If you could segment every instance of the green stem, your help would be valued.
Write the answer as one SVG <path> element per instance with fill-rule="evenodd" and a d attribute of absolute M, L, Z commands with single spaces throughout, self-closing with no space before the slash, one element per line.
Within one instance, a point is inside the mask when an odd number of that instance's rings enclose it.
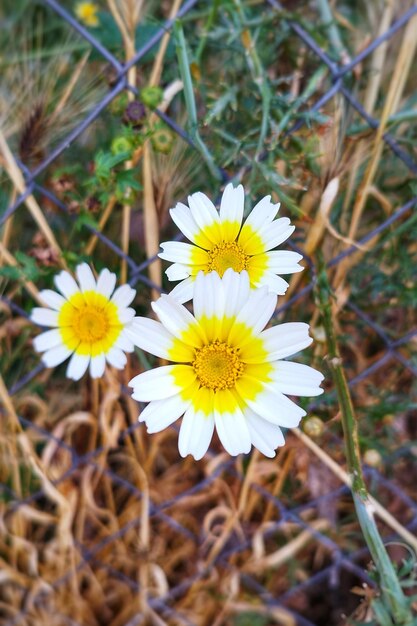
<path fill-rule="evenodd" d="M 212 28 L 215 18 L 216 18 L 219 6 L 219 0 L 213 0 L 207 20 L 204 27 L 203 32 L 200 38 L 195 57 L 197 65 L 199 65 L 201 60 L 202 55 L 207 42 L 208 34 Z"/>
<path fill-rule="evenodd" d="M 240 20 L 242 31 L 242 39 L 245 50 L 246 57 L 248 65 L 252 78 L 258 89 L 261 97 L 262 107 L 262 116 L 261 125 L 257 147 L 254 160 L 257 161 L 264 147 L 266 135 L 268 130 L 269 122 L 270 105 L 272 97 L 269 83 L 251 34 L 247 26 L 247 22 L 244 10 L 240 0 L 234 0 L 234 4 L 237 10 L 237 14 Z"/>
<path fill-rule="evenodd" d="M 363 535 L 379 575 L 381 595 L 385 607 L 389 611 L 396 626 L 411 626 L 413 618 L 390 558 L 386 550 L 374 519 L 373 509 L 364 478 L 361 464 L 357 422 L 350 393 L 340 355 L 333 321 L 332 306 L 332 294 L 324 264 L 320 260 L 318 278 L 316 291 L 326 334 L 328 350 L 328 359 L 333 375 L 341 412 L 348 470 L 351 476 L 351 487 L 356 511 Z"/>
<path fill-rule="evenodd" d="M 337 24 L 334 19 L 328 0 L 317 0 L 317 4 L 322 21 L 326 26 L 332 47 L 338 58 L 349 58 L 341 38 Z"/>
<path fill-rule="evenodd" d="M 213 157 L 205 144 L 199 135 L 197 111 L 194 94 L 189 62 L 184 34 L 182 26 L 178 20 L 174 23 L 174 32 L 176 44 L 176 49 L 182 81 L 183 81 L 186 106 L 188 114 L 188 129 L 196 146 L 200 152 L 214 178 L 221 181 L 221 175 L 220 171 L 216 166 Z"/>

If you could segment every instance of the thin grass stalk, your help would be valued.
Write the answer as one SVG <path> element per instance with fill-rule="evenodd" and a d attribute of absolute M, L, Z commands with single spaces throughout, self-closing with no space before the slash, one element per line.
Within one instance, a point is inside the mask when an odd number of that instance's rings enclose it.
<path fill-rule="evenodd" d="M 374 515 L 375 510 L 368 493 L 362 470 L 359 443 L 357 422 L 337 342 L 332 309 L 332 294 L 323 262 L 321 262 L 318 277 L 316 292 L 326 334 L 328 353 L 328 359 L 335 383 L 341 414 L 348 470 L 351 478 L 351 488 L 355 507 L 359 523 L 365 540 L 379 575 L 381 597 L 396 626 L 412 626 L 413 619 L 410 608 L 375 522 Z"/>
<path fill-rule="evenodd" d="M 144 213 L 145 246 L 148 259 L 153 257 L 159 252 L 159 227 L 157 211 L 155 203 L 152 176 L 152 158 L 151 154 L 152 148 L 148 140 L 143 147 L 143 191 Z M 149 274 L 151 279 L 156 285 L 161 286 L 161 271 L 162 269 L 161 260 L 158 258 L 153 261 L 149 267 Z M 157 289 L 152 289 L 152 299 L 155 300 L 159 298 L 160 294 Z"/>
<path fill-rule="evenodd" d="M 61 249 L 43 213 L 33 195 L 29 195 L 24 201 L 37 225 L 52 249 L 57 253 L 59 263 L 62 267 L 67 268 L 66 264 L 63 258 Z M 0 128 L 0 151 L 3 155 L 5 163 L 5 168 L 8 175 L 18 193 L 22 194 L 26 189 L 26 185 L 21 171 L 17 164 L 15 159 L 10 149 L 3 133 Z"/>
<path fill-rule="evenodd" d="M 184 87 L 184 93 L 188 117 L 188 129 L 191 136 L 207 165 L 210 172 L 215 179 L 220 180 L 222 175 L 216 166 L 212 155 L 201 138 L 198 129 L 198 121 L 196 104 L 194 94 L 186 43 L 182 26 L 178 20 L 174 23 L 174 32 L 176 45 L 176 49 L 180 72 Z"/>
<path fill-rule="evenodd" d="M 22 495 L 22 488 L 20 475 L 19 458 L 16 443 L 16 434 L 23 432 L 17 415 L 6 385 L 0 373 L 0 401 L 4 408 L 6 415 L 6 421 L 3 414 L 1 420 L 0 432 L 2 441 L 0 439 L 0 472 L 1 480 L 12 474 L 13 479 L 12 486 L 16 493 L 20 496 Z"/>
<path fill-rule="evenodd" d="M 149 86 L 157 86 L 160 82 L 163 66 L 165 56 L 171 35 L 171 31 L 167 31 L 163 36 L 152 68 L 151 75 L 149 81 Z M 168 19 L 173 20 L 178 12 L 182 4 L 182 0 L 174 0 L 171 8 L 169 14 Z"/>
<path fill-rule="evenodd" d="M 6 249 L 8 249 L 9 243 L 11 238 L 13 226 L 13 214 L 5 222 L 3 231 L 1 239 L 2 246 Z M 16 201 L 17 195 L 17 190 L 13 187 L 10 197 L 10 203 L 9 201 L 10 207 Z M 0 251 L 0 268 L 3 264 L 3 256 Z"/>
<path fill-rule="evenodd" d="M 367 84 L 364 102 L 364 108 L 367 113 L 371 115 L 373 113 L 383 75 L 383 70 L 389 42 L 385 41 L 375 50 L 371 57 L 369 72 L 369 80 Z M 346 192 L 343 204 L 341 220 L 340 221 L 342 233 L 346 231 L 348 227 L 348 221 L 347 210 L 350 205 L 356 185 L 359 170 L 361 163 L 361 153 L 362 141 L 359 141 L 357 148 L 352 160 L 352 167 L 350 171 Z M 388 0 L 385 5 L 378 31 L 376 34 L 377 38 L 387 31 L 392 20 L 393 6 L 393 0 Z M 368 130 L 370 125 L 366 124 L 362 130 Z"/>
<path fill-rule="evenodd" d="M 413 16 L 407 24 L 388 92 L 377 131 L 371 158 L 358 191 L 352 214 L 348 235 L 349 239 L 354 239 L 367 201 L 369 190 L 373 183 L 385 144 L 383 138 L 390 115 L 395 112 L 399 104 L 415 53 L 417 42 L 415 35 L 417 24 L 417 16 Z M 340 262 L 333 283 L 336 289 L 343 283 L 346 276 L 346 269 L 349 264 L 348 260 Z"/>
<path fill-rule="evenodd" d="M 107 222 L 110 217 L 117 202 L 116 196 L 111 196 L 99 220 L 98 227 L 98 232 L 102 232 Z M 98 240 L 98 236 L 95 232 L 90 238 L 87 244 L 86 249 L 86 254 L 90 256 L 93 252 L 97 244 Z"/>
<path fill-rule="evenodd" d="M 114 0 L 107 0 L 108 5 L 115 21 L 121 33 L 125 49 L 125 59 L 127 63 L 135 56 L 135 30 L 142 2 L 139 2 L 137 8 L 130 2 L 125 7 L 125 11 L 130 13 L 130 15 L 122 15 L 122 13 Z M 127 202 L 123 205 L 122 214 L 121 247 L 123 252 L 128 256 L 129 250 L 130 229 L 131 215 L 131 204 Z M 136 65 L 132 65 L 127 72 L 127 84 L 133 87 L 136 87 L 137 70 Z M 128 268 L 126 259 L 121 259 L 121 282 L 125 283 L 127 279 Z M 125 169 L 128 170 L 133 167 L 133 162 L 130 160 L 125 163 Z M 134 94 L 130 90 L 127 92 L 129 101 L 134 101 Z M 130 189 L 126 189 L 126 196 L 130 196 Z M 126 17 L 130 17 L 127 21 Z"/>
<path fill-rule="evenodd" d="M 26 290 L 35 300 L 40 306 L 45 306 L 45 304 L 41 298 L 38 290 L 33 282 L 22 278 L 21 281 L 23 286 Z M 4 262 L 11 266 L 15 267 L 19 267 L 18 263 L 14 257 L 0 241 L 0 256 Z"/>
<path fill-rule="evenodd" d="M 385 41 L 375 50 L 371 57 L 369 72 L 369 80 L 367 84 L 364 100 L 364 108 L 367 113 L 371 115 L 373 113 L 381 83 L 384 65 L 389 42 Z M 350 171 L 346 194 L 344 200 L 341 219 L 340 223 L 342 232 L 347 231 L 347 210 L 350 204 L 356 185 L 358 174 L 362 159 L 361 156 L 362 141 L 360 141 L 352 160 L 352 167 Z M 385 4 L 384 9 L 376 36 L 378 37 L 387 31 L 392 20 L 393 4 L 393 0 L 388 0 Z M 368 130 L 370 126 L 366 124 L 364 130 Z"/>

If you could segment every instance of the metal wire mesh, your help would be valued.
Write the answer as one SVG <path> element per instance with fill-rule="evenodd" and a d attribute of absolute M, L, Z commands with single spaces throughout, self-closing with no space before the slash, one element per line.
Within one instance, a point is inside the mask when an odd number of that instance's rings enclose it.
<path fill-rule="evenodd" d="M 329 557 L 329 562 L 312 577 L 297 584 L 280 596 L 275 597 L 253 577 L 247 574 L 242 575 L 241 584 L 250 592 L 255 593 L 267 607 L 286 607 L 300 626 L 314 626 L 312 622 L 292 608 L 291 600 L 301 591 L 323 585 L 337 589 L 343 570 L 352 573 L 356 579 L 373 586 L 373 581 L 358 562 L 364 561 L 365 548 L 349 553 L 341 549 L 337 543 L 305 521 L 302 514 L 307 507 L 317 509 L 323 501 L 339 500 L 348 493 L 347 487 L 338 487 L 306 504 L 291 509 L 267 490 L 255 485 L 261 496 L 275 508 L 277 520 L 268 531 L 272 536 L 280 526 L 289 521 L 302 529 L 307 529 Z M 20 163 L 25 179 L 26 189 L 2 215 L 1 224 L 18 211 L 29 194 L 38 193 L 52 201 L 60 211 L 68 212 L 67 207 L 52 191 L 38 182 L 39 178 L 60 156 L 100 115 L 118 94 L 129 88 L 125 77 L 129 67 L 139 63 L 173 25 L 173 20 L 168 20 L 135 55 L 129 63 L 123 64 L 116 58 L 62 6 L 56 0 L 44 0 L 44 4 L 64 20 L 100 54 L 114 69 L 116 77 L 112 88 L 94 107 L 80 124 L 31 171 Z M 389 29 L 367 46 L 344 66 L 332 59 L 298 23 L 288 20 L 289 28 L 330 72 L 331 86 L 286 134 L 296 133 L 309 120 L 309 115 L 322 109 L 324 105 L 336 96 L 344 98 L 373 130 L 379 129 L 379 121 L 367 113 L 349 87 L 351 72 L 380 45 L 402 29 L 417 12 L 415 5 L 393 23 Z M 55 581 L 47 592 L 51 595 L 70 583 L 70 579 L 86 569 L 106 570 L 108 576 L 117 580 L 136 592 L 140 589 L 139 582 L 117 568 L 103 550 L 122 535 L 141 525 L 140 518 L 130 521 L 88 550 L 81 542 L 78 546 L 80 563 Z M 417 367 L 401 350 L 417 335 L 417 328 L 405 332 L 403 336 L 393 340 L 389 333 L 350 299 L 346 305 L 365 327 L 377 334 L 384 344 L 384 353 L 369 367 L 350 380 L 351 388 L 394 360 L 413 376 L 417 376 Z M 21 418 L 22 427 L 33 431 L 45 441 L 53 441 L 58 449 L 67 451 L 71 458 L 70 469 L 51 483 L 56 486 L 76 474 L 79 468 L 89 465 L 110 477 L 113 484 L 121 486 L 140 501 L 143 495 L 139 489 L 109 466 L 103 467 L 98 460 L 104 449 L 99 447 L 92 452 L 79 456 L 74 449 L 64 441 L 27 419 Z M 183 498 L 196 493 L 202 494 L 218 476 L 235 476 L 237 471 L 233 459 L 220 464 L 213 473 L 199 481 L 192 487 L 161 504 L 150 503 L 150 517 L 170 526 L 174 532 L 199 544 L 201 537 L 179 523 L 170 512 Z M 192 576 L 185 576 L 162 596 L 150 600 L 150 605 L 161 617 L 182 624 L 191 624 L 186 615 L 172 606 L 200 578 L 207 576 L 207 571 L 196 569 Z M 377 470 L 372 470 L 373 492 L 393 490 L 404 506 L 404 518 L 410 530 L 417 528 L 417 505 L 396 485 L 387 480 Z M 129 269 L 129 282 L 133 286 L 139 283 L 155 287 L 144 272 L 155 259 L 138 264 L 107 237 L 90 226 L 86 226 L 114 253 L 127 261 Z M 417 204 L 417 197 L 413 197 L 361 238 L 358 244 L 365 244 L 410 214 Z M 232 569 L 233 557 L 248 548 L 254 535 L 248 530 L 246 538 L 232 537 L 215 559 L 215 564 Z M 5 484 L 1 484 L 10 501 L 10 512 L 31 503 L 42 502 L 46 492 L 42 488 L 22 500 Z M 413 174 L 417 172 L 417 163 L 407 154 L 390 133 L 385 133 L 383 137 L 385 143 Z M 278 315 L 310 294 L 314 286 L 315 274 L 313 261 L 308 259 L 311 272 L 311 282 L 277 310 Z M 9 392 L 14 394 L 23 388 L 42 371 L 43 365 L 38 365 L 13 385 Z M 193 147 L 192 138 L 168 115 L 157 111 L 158 115 L 177 133 Z M 15 617 L 5 622 L 9 626 L 26 623 L 31 608 L 28 602 Z M 357 251 L 353 245 L 329 261 L 329 267 L 333 267 Z M 198 0 L 189 0 L 182 5 L 177 18 L 184 16 L 198 4 Z M 136 424 L 122 432 L 118 442 L 120 446 L 140 425 Z M 69 615 L 60 615 L 61 623 L 82 626 Z M 281 5 L 275 0 L 268 0 L 269 11 L 282 11 Z M 8 306 L 19 315 L 27 315 L 15 303 L 7 301 Z M 129 626 L 144 622 L 144 616 L 137 615 L 129 621 Z M 45 595 L 40 593 L 32 602 L 42 604 Z M 221 172 L 222 179 L 228 178 Z"/>

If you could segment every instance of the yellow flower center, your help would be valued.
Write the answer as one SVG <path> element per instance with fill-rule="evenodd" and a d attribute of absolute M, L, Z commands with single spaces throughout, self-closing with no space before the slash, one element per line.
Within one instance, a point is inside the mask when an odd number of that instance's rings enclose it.
<path fill-rule="evenodd" d="M 79 338 L 81 342 L 94 342 L 102 340 L 107 334 L 109 326 L 109 319 L 106 310 L 100 309 L 90 305 L 87 305 L 79 310 L 74 310 L 72 326 L 74 332 Z"/>
<path fill-rule="evenodd" d="M 247 269 L 247 265 L 249 256 L 245 254 L 241 246 L 235 242 L 223 242 L 215 246 L 208 252 L 210 259 L 205 273 L 216 271 L 221 278 L 228 268 L 232 268 L 235 272 L 240 272 Z"/>
<path fill-rule="evenodd" d="M 65 345 L 79 354 L 90 354 L 94 356 L 101 352 L 105 353 L 113 346 L 119 335 L 123 326 L 120 321 L 117 306 L 103 295 L 96 292 L 92 291 L 83 293 L 77 292 L 62 306 L 58 319 L 58 326 Z"/>
<path fill-rule="evenodd" d="M 202 386 L 216 391 L 234 387 L 235 383 L 242 375 L 244 371 L 244 364 L 239 357 L 239 350 L 217 340 L 196 350 L 195 355 L 195 359 L 192 364 L 195 372 L 199 381 Z"/>

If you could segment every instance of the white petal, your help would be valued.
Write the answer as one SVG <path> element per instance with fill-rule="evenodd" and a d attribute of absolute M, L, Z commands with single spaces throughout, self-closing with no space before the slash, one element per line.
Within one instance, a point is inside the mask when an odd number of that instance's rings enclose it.
<path fill-rule="evenodd" d="M 226 451 L 233 456 L 243 453 L 248 453 L 251 448 L 251 438 L 246 421 L 241 410 L 237 406 L 234 413 L 224 413 L 220 412 L 218 407 L 214 407 L 215 426 L 220 440 Z"/>
<path fill-rule="evenodd" d="M 212 415 L 207 416 L 200 412 L 195 412 L 193 406 L 190 406 L 184 415 L 181 426 L 178 443 L 179 451 L 181 456 L 186 457 L 189 453 L 194 457 L 196 461 L 200 460 L 207 451 L 214 431 L 214 420 Z"/>
<path fill-rule="evenodd" d="M 61 363 L 69 357 L 72 351 L 65 346 L 61 344 L 47 351 L 42 355 L 41 359 L 44 364 L 48 367 L 54 367 Z"/>
<path fill-rule="evenodd" d="M 43 352 L 56 346 L 62 344 L 62 339 L 60 331 L 58 329 L 55 329 L 44 332 L 33 339 L 33 343 L 34 347 L 37 352 Z"/>
<path fill-rule="evenodd" d="M 224 274 L 222 280 L 223 288 L 225 296 L 224 314 L 228 317 L 233 317 L 240 311 L 246 301 L 248 300 L 250 292 L 250 284 L 248 272 L 244 271 L 238 274 L 229 267 Z"/>
<path fill-rule="evenodd" d="M 165 242 L 160 244 L 163 251 L 158 254 L 160 258 L 168 261 L 182 264 L 187 265 L 191 265 L 192 263 L 194 246 L 190 244 L 183 242 L 176 242 Z"/>
<path fill-rule="evenodd" d="M 260 416 L 276 425 L 283 426 L 289 428 L 297 427 L 302 417 L 306 415 L 305 411 L 280 392 L 275 390 L 272 384 L 268 385 L 264 385 L 264 389 L 256 395 L 254 400 L 246 397 L 242 394 L 243 398 L 250 408 Z"/>
<path fill-rule="evenodd" d="M 198 273 L 195 281 L 193 303 L 194 316 L 197 320 L 203 317 L 211 318 L 214 317 L 221 319 L 224 313 L 224 289 L 220 278 L 217 272 L 210 272 L 206 274 L 202 271 Z"/>
<path fill-rule="evenodd" d="M 200 229 L 192 215 L 190 209 L 182 203 L 177 203 L 176 207 L 170 210 L 170 214 L 174 222 L 187 238 L 190 242 L 196 243 L 198 235 L 200 245 L 210 247 L 211 243 L 207 238 L 203 236 Z"/>
<path fill-rule="evenodd" d="M 268 270 L 280 274 L 289 274 L 302 271 L 305 267 L 300 266 L 298 262 L 302 260 L 302 255 L 292 251 L 278 250 L 280 251 L 271 251 L 266 253 L 268 265 Z"/>
<path fill-rule="evenodd" d="M 133 308 L 127 307 L 129 308 L 123 308 L 118 310 L 118 316 L 121 324 L 127 324 L 129 323 L 134 319 L 135 315 L 135 311 Z"/>
<path fill-rule="evenodd" d="M 266 270 L 259 281 L 259 287 L 264 285 L 268 287 L 269 291 L 277 295 L 281 295 L 285 294 L 287 289 L 289 285 L 287 281 L 286 281 L 281 277 Z"/>
<path fill-rule="evenodd" d="M 116 275 L 108 270 L 106 267 L 100 273 L 98 277 L 97 284 L 97 291 L 107 298 L 110 299 L 112 293 L 113 293 L 116 283 Z"/>
<path fill-rule="evenodd" d="M 244 412 L 251 438 L 252 444 L 264 455 L 271 458 L 275 456 L 275 450 L 276 448 L 285 444 L 285 440 L 281 430 L 278 426 L 262 418 L 250 409 L 246 408 Z"/>
<path fill-rule="evenodd" d="M 209 237 L 211 241 L 215 242 L 219 241 L 221 236 L 220 221 L 219 215 L 215 207 L 206 195 L 200 192 L 197 192 L 188 198 L 191 213 L 195 221 L 205 234 Z M 206 227 L 210 225 L 210 236 L 207 234 Z M 217 228 L 213 225 L 218 225 Z"/>
<path fill-rule="evenodd" d="M 280 203 L 275 204 L 271 202 L 271 196 L 269 195 L 263 198 L 255 205 L 245 221 L 245 225 L 251 226 L 254 231 L 257 231 L 266 224 L 270 224 L 278 212 L 280 207 Z"/>
<path fill-rule="evenodd" d="M 190 269 L 188 266 L 178 263 L 174 263 L 168 267 L 165 273 L 170 281 L 174 281 L 186 279 L 190 276 Z"/>
<path fill-rule="evenodd" d="M 106 361 L 115 368 L 120 370 L 124 368 L 127 362 L 127 358 L 123 351 L 117 347 L 113 346 L 108 351 L 105 356 Z"/>
<path fill-rule="evenodd" d="M 235 236 L 237 235 L 240 229 L 242 222 L 244 207 L 244 189 L 242 185 L 238 185 L 235 189 L 232 183 L 229 183 L 225 188 L 222 197 L 220 207 L 220 218 L 222 222 L 226 221 L 239 224 L 238 225 Z"/>
<path fill-rule="evenodd" d="M 66 271 L 62 271 L 54 277 L 54 281 L 57 287 L 62 294 L 68 299 L 75 293 L 79 291 L 79 288 L 74 278 Z"/>
<path fill-rule="evenodd" d="M 129 306 L 133 300 L 136 294 L 136 291 L 126 284 L 124 284 L 117 288 L 112 297 L 111 302 L 115 303 L 119 308 L 123 308 Z"/>
<path fill-rule="evenodd" d="M 271 375 L 274 381 L 273 386 L 281 392 L 289 395 L 302 396 L 317 396 L 323 393 L 323 389 L 318 387 L 325 377 L 320 372 L 309 366 L 297 363 L 286 361 L 279 361 L 271 364 L 275 367 Z"/>
<path fill-rule="evenodd" d="M 64 297 L 52 290 L 43 290 L 38 293 L 40 297 L 47 306 L 55 310 L 59 311 L 66 301 Z"/>
<path fill-rule="evenodd" d="M 134 345 L 133 343 L 127 336 L 124 329 L 120 334 L 117 339 L 114 345 L 122 350 L 122 351 L 130 353 L 134 351 Z"/>
<path fill-rule="evenodd" d="M 76 353 L 73 353 L 68 365 L 66 373 L 67 377 L 74 380 L 79 380 L 83 376 L 87 369 L 90 361 L 90 355 L 80 355 Z"/>
<path fill-rule="evenodd" d="M 125 332 L 128 338 L 138 347 L 158 357 L 172 360 L 170 356 L 169 352 L 172 347 L 174 338 L 165 328 L 161 323 L 147 318 L 140 317 L 136 317 L 129 326 L 125 328 Z"/>
<path fill-rule="evenodd" d="M 54 327 L 58 327 L 58 312 L 49 309 L 38 307 L 33 308 L 30 316 L 32 321 L 37 324 L 47 327 L 49 326 Z"/>
<path fill-rule="evenodd" d="M 148 433 L 154 433 L 159 432 L 167 427 L 179 418 L 187 409 L 191 402 L 190 400 L 184 400 L 179 394 L 169 398 L 160 400 L 156 400 L 150 403 L 141 413 L 139 417 L 140 422 L 146 421 Z"/>
<path fill-rule="evenodd" d="M 195 278 L 193 276 L 182 281 L 177 285 L 174 288 L 170 293 L 170 296 L 178 302 L 178 303 L 183 304 L 190 301 L 193 297 L 194 293 Z"/>
<path fill-rule="evenodd" d="M 92 291 L 96 291 L 96 282 L 92 271 L 90 267 L 87 263 L 81 263 L 76 268 L 76 273 L 80 286 L 82 292 Z"/>
<path fill-rule="evenodd" d="M 260 229 L 258 233 L 262 240 L 264 245 L 264 249 L 267 251 L 279 245 L 288 239 L 295 229 L 295 226 L 290 225 L 290 220 L 287 218 L 280 218 L 267 225 L 265 225 Z M 248 250 L 247 253 L 251 254 Z"/>
<path fill-rule="evenodd" d="M 105 369 L 105 355 L 102 353 L 98 355 L 91 358 L 90 365 L 90 374 L 92 378 L 99 378 L 103 376 Z"/>
<path fill-rule="evenodd" d="M 178 338 L 186 331 L 193 346 L 201 346 L 202 333 L 194 317 L 185 307 L 174 300 L 171 296 L 163 294 L 157 301 L 150 303 L 153 309 L 166 329 Z M 192 337 L 189 336 L 192 331 Z"/>
<path fill-rule="evenodd" d="M 174 375 L 178 368 L 187 367 L 195 380 L 196 376 L 190 366 L 178 366 L 168 365 L 149 370 L 138 375 L 129 381 L 129 386 L 134 388 L 132 396 L 135 400 L 146 402 L 167 398 L 177 394 L 181 391 L 181 387 L 176 384 Z"/>
<path fill-rule="evenodd" d="M 269 321 L 276 307 L 277 299 L 276 295 L 268 292 L 267 288 L 257 289 L 252 291 L 247 301 L 237 315 L 235 322 L 229 334 L 229 340 L 234 346 L 234 340 L 238 335 L 241 339 L 239 342 L 240 346 L 244 345 L 245 340 L 241 338 L 242 330 L 237 326 L 241 323 L 245 324 L 251 332 L 247 334 L 248 339 L 261 332 Z M 237 336 L 235 333 L 237 330 Z"/>
<path fill-rule="evenodd" d="M 291 322 L 278 325 L 270 328 L 262 332 L 259 336 L 263 340 L 265 349 L 268 353 L 266 360 L 271 361 L 281 359 L 294 354 L 310 345 L 313 340 L 308 334 L 309 329 L 309 325 L 301 322 Z"/>

